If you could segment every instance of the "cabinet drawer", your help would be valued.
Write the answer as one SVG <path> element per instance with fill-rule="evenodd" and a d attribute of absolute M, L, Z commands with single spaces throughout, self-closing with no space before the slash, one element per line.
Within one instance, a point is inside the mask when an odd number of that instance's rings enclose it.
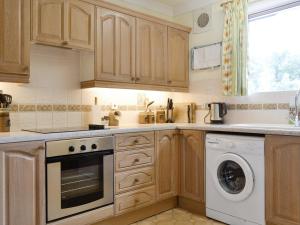
<path fill-rule="evenodd" d="M 150 148 L 148 149 L 132 150 L 128 151 L 118 152 L 116 154 L 116 171 L 123 171 L 141 167 L 153 165 L 154 161 L 154 148 Z"/>
<path fill-rule="evenodd" d="M 141 148 L 150 147 L 154 146 L 154 132 L 146 132 L 144 133 L 134 133 L 118 135 L 116 137 L 116 150 L 123 150 L 137 148 Z"/>
<path fill-rule="evenodd" d="M 148 188 L 147 188 L 136 191 L 131 192 L 120 195 L 116 196 L 115 207 L 116 214 L 122 214 L 151 204 L 154 203 L 155 199 L 155 187 L 153 186 Z"/>
<path fill-rule="evenodd" d="M 142 187 L 149 186 L 154 184 L 154 168 L 152 167 L 147 167 L 149 168 L 145 168 L 128 172 L 118 173 L 116 176 L 115 185 L 116 183 L 116 191 L 117 195 L 119 193 L 137 189 Z"/>

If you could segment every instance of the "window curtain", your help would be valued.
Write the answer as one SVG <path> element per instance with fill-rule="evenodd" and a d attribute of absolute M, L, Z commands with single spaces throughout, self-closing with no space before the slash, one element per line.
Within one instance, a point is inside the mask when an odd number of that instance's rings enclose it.
<path fill-rule="evenodd" d="M 222 70 L 223 92 L 225 96 L 243 96 L 247 95 L 247 58 L 248 37 L 248 0 L 230 0 L 222 4 L 223 8 L 225 12 L 224 29 L 223 37 Z"/>

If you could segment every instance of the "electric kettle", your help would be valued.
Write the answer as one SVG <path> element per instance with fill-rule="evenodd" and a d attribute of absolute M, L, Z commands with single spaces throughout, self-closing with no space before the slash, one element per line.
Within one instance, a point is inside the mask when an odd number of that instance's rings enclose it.
<path fill-rule="evenodd" d="M 204 117 L 204 123 L 209 124 L 223 124 L 224 122 L 224 117 L 227 113 L 227 107 L 226 103 L 209 103 L 208 106 L 209 110 L 208 114 Z M 207 122 L 207 117 L 210 116 L 210 122 Z"/>

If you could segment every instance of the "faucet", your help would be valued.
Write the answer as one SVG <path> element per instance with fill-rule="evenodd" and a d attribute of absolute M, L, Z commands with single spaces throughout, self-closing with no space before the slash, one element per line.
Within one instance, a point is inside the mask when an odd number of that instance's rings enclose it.
<path fill-rule="evenodd" d="M 296 112 L 295 119 L 295 125 L 296 127 L 300 127 L 299 114 L 298 106 L 298 102 L 300 95 L 300 90 L 299 90 L 296 95 L 295 98 L 295 114 Z"/>

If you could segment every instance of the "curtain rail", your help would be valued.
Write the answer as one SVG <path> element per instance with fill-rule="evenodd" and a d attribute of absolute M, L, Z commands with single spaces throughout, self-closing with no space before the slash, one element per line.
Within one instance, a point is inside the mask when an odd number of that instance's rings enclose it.
<path fill-rule="evenodd" d="M 265 16 L 269 14 L 271 14 L 287 9 L 292 8 L 298 6 L 300 6 L 300 0 L 296 0 L 298 1 L 294 1 L 281 5 L 277 5 L 279 6 L 272 7 L 268 9 L 259 11 L 251 14 L 248 16 L 249 20 L 253 20 L 257 18 Z"/>

